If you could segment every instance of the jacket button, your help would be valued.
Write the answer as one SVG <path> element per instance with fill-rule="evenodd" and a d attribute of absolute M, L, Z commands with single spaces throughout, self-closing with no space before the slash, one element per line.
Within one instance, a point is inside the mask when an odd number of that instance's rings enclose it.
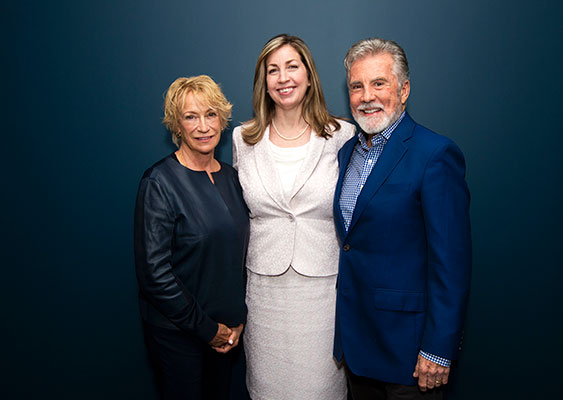
<path fill-rule="evenodd" d="M 345 251 L 349 251 L 350 249 L 350 245 L 348 244 L 344 244 L 343 249 Z"/>
<path fill-rule="evenodd" d="M 289 221 L 293 222 L 295 219 L 295 217 L 293 215 L 289 214 L 288 217 Z"/>

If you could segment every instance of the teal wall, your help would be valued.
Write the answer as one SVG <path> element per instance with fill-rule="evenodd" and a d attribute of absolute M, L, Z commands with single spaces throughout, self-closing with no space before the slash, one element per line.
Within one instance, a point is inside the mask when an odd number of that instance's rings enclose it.
<path fill-rule="evenodd" d="M 562 318 L 562 177 L 561 158 L 563 121 L 560 106 L 563 23 L 563 6 L 557 1 L 390 1 L 368 0 L 283 1 L 250 0 L 203 2 L 181 1 L 58 1 L 52 2 L 28 1 L 6 3 L 2 8 L 3 99 L 1 152 L 4 168 L 2 183 L 2 277 L 0 281 L 2 355 L 0 392 L 3 398 L 118 399 L 154 399 L 154 391 L 144 349 L 137 310 L 132 245 L 132 214 L 137 185 L 144 169 L 174 149 L 161 123 L 163 92 L 176 77 L 207 73 L 219 82 L 234 106 L 233 124 L 224 134 L 218 157 L 230 162 L 230 132 L 237 123 L 251 118 L 251 94 L 254 64 L 262 45 L 273 35 L 284 32 L 299 35 L 310 45 L 318 67 L 331 113 L 349 116 L 342 59 L 350 45 L 370 35 L 393 39 L 404 47 L 410 60 L 412 83 L 408 109 L 415 120 L 455 140 L 466 155 L 472 200 L 474 255 L 473 283 L 463 352 L 449 392 L 450 399 L 525 398 L 555 398 L 561 356 Z"/>

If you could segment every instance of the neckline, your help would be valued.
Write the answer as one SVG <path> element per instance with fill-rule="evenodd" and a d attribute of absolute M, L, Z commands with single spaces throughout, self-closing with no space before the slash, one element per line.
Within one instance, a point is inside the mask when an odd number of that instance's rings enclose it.
<path fill-rule="evenodd" d="M 311 142 L 311 137 L 308 142 L 299 146 L 289 147 L 285 147 L 279 146 L 272 142 L 268 134 L 267 136 L 267 140 L 270 145 L 277 149 L 281 149 L 282 151 L 296 149 L 302 149 L 309 145 Z"/>
<path fill-rule="evenodd" d="M 188 171 L 194 173 L 203 173 L 207 175 L 207 171 L 203 170 L 194 170 L 188 167 L 187 167 L 180 162 L 174 151 L 171 155 L 171 157 L 179 166 Z M 221 173 L 223 170 L 223 163 L 219 160 L 217 160 L 220 166 L 219 170 L 209 173 L 213 175 Z"/>

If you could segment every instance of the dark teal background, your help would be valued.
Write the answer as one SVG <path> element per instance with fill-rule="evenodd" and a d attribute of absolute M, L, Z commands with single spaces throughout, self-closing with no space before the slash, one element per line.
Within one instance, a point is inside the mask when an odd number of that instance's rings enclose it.
<path fill-rule="evenodd" d="M 411 67 L 411 93 L 408 110 L 416 121 L 455 140 L 467 156 L 467 178 L 472 194 L 474 270 L 464 347 L 450 390 L 450 399 L 477 399 L 556 398 L 562 355 L 562 167 L 562 113 L 560 109 L 563 7 L 556 1 L 351 1 L 263 0 L 198 2 L 186 1 L 58 1 L 50 2 L 30 1 L 10 2 L 2 6 L 2 208 L 1 331 L 0 396 L 6 399 L 49 398 L 72 399 L 154 399 L 154 391 L 145 355 L 137 308 L 132 246 L 132 216 L 137 184 L 145 168 L 175 149 L 161 124 L 163 93 L 176 77 L 207 73 L 219 82 L 234 106 L 233 122 L 224 134 L 218 157 L 229 162 L 231 128 L 251 117 L 252 72 L 261 47 L 272 35 L 284 32 L 299 35 L 309 44 L 318 67 L 331 113 L 349 116 L 342 59 L 350 45 L 370 35 L 393 39 L 405 48 Z"/>

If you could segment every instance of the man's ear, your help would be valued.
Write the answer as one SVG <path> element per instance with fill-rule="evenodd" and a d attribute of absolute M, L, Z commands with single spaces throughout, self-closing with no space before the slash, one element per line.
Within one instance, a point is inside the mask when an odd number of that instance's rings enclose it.
<path fill-rule="evenodd" d="M 400 93 L 401 104 L 406 104 L 406 102 L 409 96 L 410 92 L 410 81 L 408 80 L 406 80 L 403 84 L 401 88 L 401 95 Z"/>

